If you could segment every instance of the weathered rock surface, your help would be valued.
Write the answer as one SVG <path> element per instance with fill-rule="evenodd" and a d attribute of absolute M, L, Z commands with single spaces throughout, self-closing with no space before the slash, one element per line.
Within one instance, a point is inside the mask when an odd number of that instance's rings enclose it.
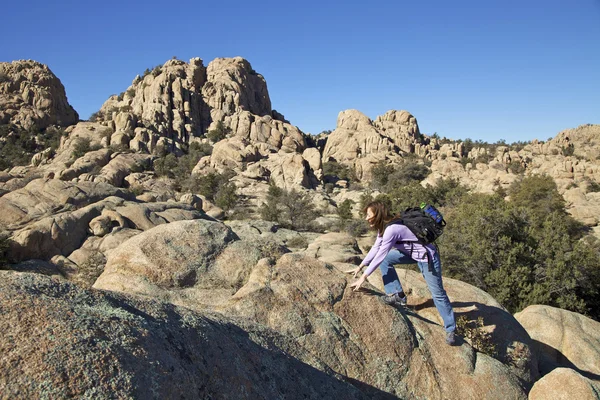
<path fill-rule="evenodd" d="M 9 63 L 5 62 L 0 62 L 0 124 L 14 124 L 26 129 L 44 129 L 51 125 L 69 126 L 76 123 L 79 117 L 77 113 L 68 102 L 64 87 L 60 81 L 47 66 L 33 60 L 20 60 Z"/>
<path fill-rule="evenodd" d="M 304 232 L 300 233 L 289 229 L 282 228 L 275 222 L 258 220 L 252 221 L 243 221 L 233 220 L 225 222 L 241 240 L 260 242 L 261 241 L 288 247 L 290 242 L 306 240 L 308 242 L 312 242 L 322 234 L 310 232 Z"/>
<path fill-rule="evenodd" d="M 325 262 L 332 263 L 340 263 L 359 264 L 364 257 L 361 252 L 354 238 L 345 233 L 332 232 L 320 236 L 311 243 L 305 251 L 306 254 Z"/>
<path fill-rule="evenodd" d="M 569 145 L 573 145 L 573 154 L 588 160 L 597 160 L 600 153 L 600 125 L 585 124 L 573 129 L 568 129 L 560 132 L 549 142 L 548 147 L 555 146 L 561 150 Z"/>
<path fill-rule="evenodd" d="M 128 240 L 111 253 L 103 273 L 95 283 L 95 288 L 121 291 L 127 293 L 135 293 L 151 295 L 173 288 L 182 288 L 194 286 L 211 267 L 217 255 L 223 251 L 227 244 L 237 238 L 226 226 L 220 223 L 202 220 L 195 220 L 166 224 L 149 230 Z"/>
<path fill-rule="evenodd" d="M 557 368 L 535 383 L 528 396 L 528 400 L 544 400 L 548 399 L 565 400 L 570 400 L 574 399 L 581 400 L 596 400 L 600 399 L 600 385 L 597 381 L 593 381 L 582 376 L 574 370 L 567 368 Z"/>
<path fill-rule="evenodd" d="M 0 223 L 8 228 L 20 226 L 47 216 L 65 211 L 71 211 L 98 201 L 110 196 L 117 196 L 123 198 L 131 198 L 130 194 L 109 184 L 93 182 L 66 182 L 56 179 L 42 179 L 31 180 L 24 188 L 8 193 L 0 198 Z"/>
<path fill-rule="evenodd" d="M 119 197 L 112 196 L 80 208 L 45 217 L 20 229 L 13 232 L 8 253 L 9 260 L 16 262 L 33 258 L 38 259 L 48 260 L 57 255 L 67 256 L 81 246 L 86 240 L 89 234 L 96 235 L 111 230 L 127 227 L 142 230 L 149 229 L 157 225 L 175 221 L 195 219 L 203 217 L 203 213 L 188 205 L 174 202 L 144 204 L 127 201 Z M 103 215 L 110 220 L 103 225 L 97 218 Z"/>
<path fill-rule="evenodd" d="M 373 397 L 378 398 L 380 391 L 403 398 L 425 397 L 430 398 L 527 398 L 519 379 L 508 366 L 483 354 L 476 354 L 470 346 L 452 347 L 445 345 L 443 328 L 416 315 L 405 315 L 393 308 L 383 306 L 373 295 L 352 293 L 347 287 L 347 276 L 327 264 L 310 257 L 293 253 L 269 259 L 263 258 L 266 254 L 253 242 L 235 240 L 231 232 L 220 223 L 204 221 L 187 221 L 157 227 L 130 239 L 112 252 L 104 272 L 93 287 L 142 294 L 166 299 L 196 310 L 216 310 L 226 315 L 258 322 L 292 338 L 307 351 L 337 373 L 346 376 Z M 153 243 L 152 248 L 143 243 Z"/>
<path fill-rule="evenodd" d="M 71 180 L 85 173 L 89 173 L 96 169 L 99 169 L 108 164 L 111 158 L 111 150 L 103 148 L 98 150 L 88 152 L 74 162 L 71 166 L 64 170 L 60 171 L 57 177 L 62 180 L 67 181 Z"/>
<path fill-rule="evenodd" d="M 348 383 L 343 381 L 314 357 L 291 340 L 271 330 L 244 321 L 233 321 L 218 314 L 200 314 L 168 304 L 94 290 L 86 290 L 71 284 L 58 282 L 42 275 L 0 271 L 0 328 L 3 333 L 0 343 L 0 393 L 6 398 L 64 398 L 71 397 L 94 398 L 180 398 L 249 399 L 264 398 L 317 399 L 328 398 L 363 399 L 370 398 Z"/>
<path fill-rule="evenodd" d="M 480 316 L 483 320 L 484 330 L 490 334 L 491 341 L 496 347 L 496 358 L 511 368 L 512 372 L 521 378 L 528 387 L 539 378 L 538 361 L 538 356 L 534 348 L 535 343 L 530 337 L 528 333 L 510 313 L 505 309 L 491 296 L 485 292 L 469 284 L 453 279 L 444 277 L 444 286 L 451 302 L 457 319 L 462 316 L 469 321 L 476 321 Z M 411 292 L 408 298 L 410 307 L 420 316 L 443 326 L 443 322 L 433 303 L 429 290 L 421 273 L 410 270 L 397 268 L 397 273 L 405 291 Z M 383 292 L 383 283 L 378 270 L 369 277 L 369 282 L 375 286 Z"/>
<path fill-rule="evenodd" d="M 334 370 L 356 380 L 402 398 L 477 398 L 481 397 L 526 398 L 517 379 L 501 362 L 481 354 L 475 354 L 469 346 L 451 347 L 445 345 L 443 329 L 416 315 L 403 314 L 394 308 L 382 305 L 372 293 L 353 293 L 347 286 L 346 275 L 315 259 L 293 253 L 283 255 L 273 267 L 259 264 L 253 269 L 245 285 L 225 304 L 218 308 L 223 313 L 252 319 L 290 335 Z"/>
<path fill-rule="evenodd" d="M 548 306 L 534 305 L 526 308 L 514 316 L 526 330 L 535 342 L 536 350 L 539 354 L 539 365 L 541 373 L 546 374 L 556 368 L 562 367 L 571 368 L 586 377 L 600 382 L 600 323 L 577 313 Z"/>

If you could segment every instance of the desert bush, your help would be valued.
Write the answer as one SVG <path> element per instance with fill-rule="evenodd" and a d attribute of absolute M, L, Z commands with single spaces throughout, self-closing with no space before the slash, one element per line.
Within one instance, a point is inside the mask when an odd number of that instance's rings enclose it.
<path fill-rule="evenodd" d="M 358 181 L 354 168 L 339 163 L 335 161 L 329 161 L 324 163 L 323 164 L 323 170 L 324 180 L 345 180 L 349 182 L 353 182 Z"/>
<path fill-rule="evenodd" d="M 225 126 L 222 121 L 218 121 L 214 129 L 209 131 L 206 136 L 211 142 L 215 143 L 226 138 L 231 132 L 230 128 Z"/>
<path fill-rule="evenodd" d="M 494 157 L 493 153 L 487 152 L 489 153 L 484 153 L 479 155 L 474 159 L 474 163 L 476 164 L 480 163 L 487 164 L 492 160 L 494 159 Z"/>
<path fill-rule="evenodd" d="M 33 155 L 48 148 L 57 149 L 60 143 L 60 139 L 64 134 L 64 130 L 56 127 L 49 127 L 44 130 L 40 130 L 33 128 L 29 130 L 25 130 L 17 126 L 9 124 L 0 125 L 0 155 L 0 170 L 20 165 L 28 165 Z"/>
<path fill-rule="evenodd" d="M 373 179 L 371 183 L 371 187 L 387 192 L 400 189 L 412 182 L 419 182 L 426 178 L 429 174 L 430 170 L 427 166 L 420 162 L 418 162 L 416 157 L 413 157 L 402 164 L 398 166 L 386 165 L 385 162 L 379 162 L 371 171 Z"/>
<path fill-rule="evenodd" d="M 567 185 L 566 190 L 567 190 L 571 189 L 576 188 L 578 187 L 576 183 L 575 182 L 571 182 Z"/>
<path fill-rule="evenodd" d="M 521 150 L 527 145 L 530 143 L 528 142 L 522 141 L 518 141 L 510 144 L 511 151 L 512 150 L 517 151 L 517 152 Z"/>
<path fill-rule="evenodd" d="M 463 146 L 463 155 L 467 155 L 475 146 L 475 144 L 472 139 L 468 138 L 462 142 Z"/>
<path fill-rule="evenodd" d="M 533 221 L 538 228 L 544 219 L 554 211 L 560 211 L 566 216 L 565 201 L 558 191 L 556 184 L 550 176 L 544 175 L 535 175 L 526 177 L 519 181 L 515 181 L 508 189 L 512 204 L 517 207 L 528 209 L 530 214 L 533 218 Z"/>
<path fill-rule="evenodd" d="M 460 181 L 456 178 L 443 178 L 437 180 L 435 186 L 428 185 L 426 189 L 429 194 L 426 198 L 432 203 L 442 207 L 456 205 L 461 201 L 462 197 L 469 193 L 469 189 L 465 186 L 460 184 Z"/>
<path fill-rule="evenodd" d="M 223 183 L 219 185 L 217 190 L 214 196 L 214 200 L 216 205 L 226 211 L 232 210 L 238 202 L 238 196 L 236 193 L 236 186 L 231 182 Z"/>
<path fill-rule="evenodd" d="M 523 164 L 522 164 L 520 160 L 511 160 L 511 161 L 508 165 L 508 170 L 509 170 L 514 174 L 522 174 L 525 172 L 525 168 Z"/>
<path fill-rule="evenodd" d="M 308 242 L 306 238 L 300 235 L 298 235 L 288 240 L 286 243 L 287 246 L 293 248 L 307 248 L 308 246 Z"/>
<path fill-rule="evenodd" d="M 144 187 L 140 184 L 134 184 L 129 187 L 129 191 L 135 196 L 138 196 L 144 193 L 145 191 Z"/>
<path fill-rule="evenodd" d="M 153 163 L 153 168 L 157 175 L 160 176 L 174 177 L 174 172 L 178 164 L 176 156 L 170 153 L 162 157 L 157 158 Z"/>
<path fill-rule="evenodd" d="M 564 201 L 557 191 L 553 181 L 543 176 L 534 176 L 525 178 L 510 188 L 510 202 L 497 195 L 475 194 L 464 194 L 458 203 L 445 208 L 443 212 L 448 225 L 438 242 L 443 259 L 445 270 L 450 276 L 474 285 L 486 291 L 513 313 L 533 304 L 543 304 L 566 309 L 588 315 L 593 318 L 599 319 L 600 296 L 596 288 L 600 285 L 600 243 L 594 237 L 587 235 L 583 226 L 566 213 Z"/>
<path fill-rule="evenodd" d="M 472 163 L 473 163 L 476 161 L 472 158 L 462 157 L 459 159 L 459 163 L 464 167 L 462 168 L 466 168 L 467 164 Z"/>
<path fill-rule="evenodd" d="M 230 210 L 230 214 L 228 215 L 228 219 L 233 220 L 247 220 L 251 218 L 252 216 L 252 212 L 248 208 L 239 206 L 239 200 L 238 202 L 232 210 Z"/>
<path fill-rule="evenodd" d="M 492 357 L 496 357 L 498 355 L 496 345 L 492 339 L 491 334 L 484 329 L 484 322 L 482 317 L 480 317 L 476 320 L 468 320 L 463 314 L 456 319 L 456 329 L 458 334 L 466 338 L 471 342 L 471 346 L 479 352 L 486 354 Z"/>
<path fill-rule="evenodd" d="M 562 155 L 565 156 L 573 156 L 574 154 L 574 146 L 572 143 L 568 145 L 563 147 L 562 150 Z"/>
<path fill-rule="evenodd" d="M 519 265 L 532 265 L 531 255 L 534 244 L 527 234 L 527 221 L 524 215 L 513 208 L 501 198 L 497 196 L 478 194 L 472 194 L 463 197 L 457 206 L 442 211 L 448 224 L 438 243 L 440 247 L 445 269 L 450 276 L 474 285 L 485 290 L 489 289 L 485 279 L 490 271 L 499 269 L 503 267 L 514 268 Z"/>
<path fill-rule="evenodd" d="M 157 147 L 156 152 L 159 156 L 155 163 L 155 171 L 160 175 L 165 175 L 176 180 L 175 184 L 182 190 L 198 193 L 198 178 L 191 175 L 194 168 L 203 156 L 211 154 L 212 148 L 209 144 L 192 143 L 188 148 L 187 153 L 178 158 L 171 154 L 167 154 L 165 147 Z M 216 187 L 212 192 L 213 195 L 216 194 Z"/>
<path fill-rule="evenodd" d="M 190 192 L 200 194 L 206 197 L 210 202 L 215 202 L 218 197 L 220 203 L 230 209 L 234 206 L 237 201 L 237 197 L 234 192 L 235 188 L 229 181 L 235 174 L 232 170 L 227 170 L 221 173 L 212 172 L 202 176 L 194 175 L 185 179 L 182 189 Z"/>
<path fill-rule="evenodd" d="M 419 182 L 426 178 L 429 175 L 430 171 L 424 164 L 416 162 L 405 162 L 398 167 L 388 178 L 387 190 L 389 191 L 400 188 L 413 182 Z"/>
<path fill-rule="evenodd" d="M 97 150 L 101 147 L 91 145 L 91 139 L 83 137 L 78 137 L 75 141 L 73 146 L 72 157 L 76 159 L 80 158 L 87 153 L 91 151 Z"/>
<path fill-rule="evenodd" d="M 395 189 L 391 191 L 386 195 L 379 195 L 376 199 L 388 203 L 392 212 L 396 214 L 410 207 L 418 207 L 421 202 L 434 203 L 433 192 L 430 188 L 426 188 L 417 182 L 414 181 L 406 185 Z"/>
<path fill-rule="evenodd" d="M 261 217 L 266 220 L 277 222 L 283 226 L 295 230 L 307 230 L 315 228 L 314 221 L 319 215 L 318 211 L 316 210 L 312 201 L 308 194 L 297 191 L 295 189 L 287 190 L 279 188 L 271 184 L 267 197 L 267 202 L 262 204 L 259 210 Z"/>
<path fill-rule="evenodd" d="M 212 153 L 213 148 L 210 144 L 206 143 L 192 142 L 189 147 L 188 153 L 194 161 L 194 166 L 202 157 L 213 154 Z"/>
<path fill-rule="evenodd" d="M 372 178 L 371 185 L 374 189 L 385 190 L 387 186 L 389 178 L 394 171 L 394 167 L 392 165 L 386 164 L 386 162 L 382 160 L 373 167 L 371 171 Z"/>
<path fill-rule="evenodd" d="M 349 234 L 354 237 L 359 237 L 365 235 L 369 231 L 369 227 L 367 222 L 363 219 L 353 219 L 346 221 L 344 225 L 343 230 Z"/>
<path fill-rule="evenodd" d="M 493 190 L 494 194 L 502 198 L 504 198 L 508 195 L 508 191 L 503 187 L 498 178 L 495 180 L 494 181 L 494 186 Z"/>
<path fill-rule="evenodd" d="M 36 140 L 41 143 L 41 147 L 50 148 L 54 150 L 59 149 L 61 137 L 67 136 L 66 131 L 62 128 L 52 126 L 47 128 L 47 129 L 39 134 Z"/>
<path fill-rule="evenodd" d="M 588 184 L 587 188 L 587 192 L 600 192 L 600 184 L 597 182 L 593 181 L 589 181 Z"/>
<path fill-rule="evenodd" d="M 152 69 L 151 73 L 153 77 L 156 77 L 161 74 L 162 70 L 162 66 L 160 64 Z"/>
<path fill-rule="evenodd" d="M 346 199 L 338 206 L 337 211 L 338 217 L 343 221 L 349 220 L 353 218 L 352 209 L 354 203 L 355 202 L 349 199 Z"/>

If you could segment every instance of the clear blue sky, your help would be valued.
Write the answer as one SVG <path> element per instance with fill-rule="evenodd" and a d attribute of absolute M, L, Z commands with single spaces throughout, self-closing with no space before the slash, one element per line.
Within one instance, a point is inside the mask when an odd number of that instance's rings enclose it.
<path fill-rule="evenodd" d="M 416 117 L 423 134 L 435 133 L 454 139 L 470 138 L 493 142 L 503 138 L 508 142 L 554 137 L 561 130 L 587 123 L 600 123 L 600 0 L 387 1 L 312 1 L 296 2 L 274 1 L 101 1 L 5 1 L 0 32 L 0 61 L 34 59 L 48 65 L 66 87 L 68 100 L 85 120 L 112 94 L 124 91 L 136 75 L 175 56 L 185 61 L 200 56 L 206 65 L 216 57 L 241 56 L 249 60 L 255 70 L 265 76 L 273 107 L 304 132 L 316 134 L 323 130 L 334 129 L 339 111 L 357 108 L 372 119 L 391 109 L 406 109 Z"/>

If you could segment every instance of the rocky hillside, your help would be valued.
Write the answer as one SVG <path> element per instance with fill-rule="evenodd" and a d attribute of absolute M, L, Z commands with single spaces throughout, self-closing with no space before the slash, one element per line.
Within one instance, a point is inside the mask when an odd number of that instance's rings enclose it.
<path fill-rule="evenodd" d="M 245 59 L 215 59 L 206 66 L 198 57 L 186 63 L 175 59 L 135 77 L 129 89 L 108 99 L 89 121 L 78 122 L 59 81 L 46 66 L 31 61 L 0 64 L 0 126 L 44 132 L 51 124 L 60 128 L 56 146 L 40 150 L 28 164 L 0 170 L 0 287 L 1 330 L 0 393 L 10 398 L 49 397 L 312 398 L 540 399 L 575 393 L 580 399 L 599 398 L 600 367 L 591 360 L 600 359 L 600 323 L 577 313 L 542 305 L 529 306 L 514 316 L 488 293 L 460 280 L 446 278 L 445 285 L 458 317 L 463 338 L 457 347 L 446 346 L 440 320 L 421 275 L 409 270 L 399 270 L 402 282 L 411 292 L 407 310 L 384 306 L 377 299 L 383 290 L 380 274 L 372 274 L 366 291 L 354 294 L 348 286 L 352 279 L 344 272 L 359 263 L 374 239 L 360 230 L 356 216 L 362 199 L 382 171 L 427 171 L 420 183 L 436 185 L 439 179 L 454 178 L 474 192 L 492 193 L 535 173 L 551 176 L 572 215 L 592 228 L 598 224 L 597 126 L 587 125 L 561 133 L 547 142 L 536 141 L 518 146 L 450 141 L 421 133 L 415 117 L 406 111 L 390 111 L 372 120 L 355 109 L 340 112 L 336 129 L 316 137 L 307 136 L 272 108 L 265 79 Z M 585 261 L 585 253 L 573 251 L 573 260 Z M 4 151 L 13 133 L 0 140 Z M 355 223 L 354 236 L 342 232 Z M 272 214 L 278 222 L 260 220 Z"/>

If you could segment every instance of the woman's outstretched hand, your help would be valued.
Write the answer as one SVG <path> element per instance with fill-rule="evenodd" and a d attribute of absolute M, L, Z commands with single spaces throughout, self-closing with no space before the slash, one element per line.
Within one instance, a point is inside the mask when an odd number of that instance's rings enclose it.
<path fill-rule="evenodd" d="M 349 274 L 353 274 L 353 278 L 356 278 L 358 274 L 362 268 L 362 264 L 357 267 L 356 268 L 345 271 L 344 272 Z"/>
<path fill-rule="evenodd" d="M 350 284 L 349 286 L 355 288 L 352 290 L 356 291 L 360 290 L 360 289 L 366 278 L 365 274 L 364 276 L 363 274 L 358 280 Z"/>

